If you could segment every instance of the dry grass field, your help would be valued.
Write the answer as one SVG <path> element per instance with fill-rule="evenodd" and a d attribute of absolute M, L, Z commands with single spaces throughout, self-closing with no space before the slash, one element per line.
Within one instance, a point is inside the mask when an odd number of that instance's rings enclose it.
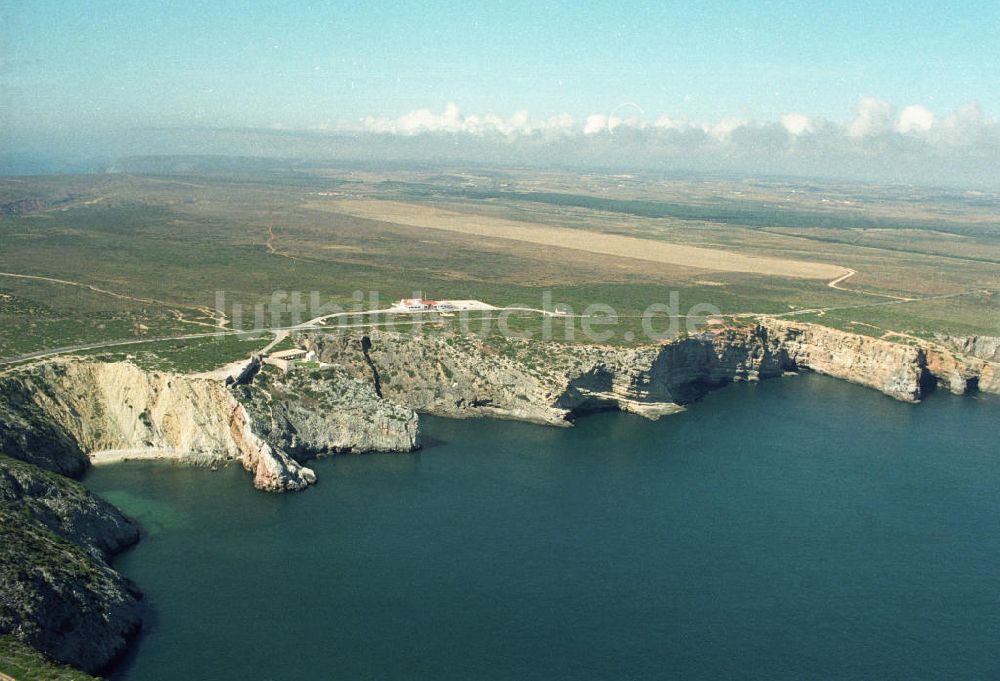
<path fill-rule="evenodd" d="M 1000 335 L 1000 196 L 898 187 L 715 178 L 673 178 L 501 170 L 362 169 L 258 164 L 244 171 L 214 169 L 210 160 L 172 164 L 169 159 L 134 164 L 133 173 L 0 179 L 0 272 L 56 279 L 77 285 L 0 275 L 0 359 L 81 343 L 177 336 L 205 328 L 218 291 L 252 315 L 253 306 L 270 302 L 273 291 L 316 293 L 324 300 L 349 305 L 356 291 L 377 292 L 383 303 L 419 292 L 433 298 L 476 298 L 497 305 L 541 306 L 543 294 L 579 312 L 594 302 L 612 306 L 624 320 L 677 294 L 684 309 L 704 302 L 727 314 L 784 314 L 874 335 L 896 332 L 926 337 L 936 333 Z M 857 272 L 834 289 L 827 285 L 850 268 Z M 877 303 L 901 298 L 913 301 L 888 307 Z M 199 345 L 197 355 L 210 363 L 212 354 Z M 220 354 L 235 347 L 220 343 Z M 180 361 L 175 344 L 167 348 Z"/>
<path fill-rule="evenodd" d="M 305 207 L 427 229 L 440 230 L 492 240 L 498 239 L 525 242 L 545 247 L 550 258 L 559 259 L 561 250 L 570 249 L 603 256 L 612 256 L 718 272 L 739 272 L 764 276 L 832 280 L 847 274 L 850 270 L 836 265 L 748 255 L 729 251 L 627 236 L 594 232 L 445 210 L 438 207 L 392 201 L 333 201 L 308 203 Z"/>

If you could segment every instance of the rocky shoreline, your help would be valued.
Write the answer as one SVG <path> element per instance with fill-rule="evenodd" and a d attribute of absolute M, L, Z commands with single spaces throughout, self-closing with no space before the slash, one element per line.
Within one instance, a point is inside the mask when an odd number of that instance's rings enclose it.
<path fill-rule="evenodd" d="M 219 465 L 238 460 L 253 475 L 255 487 L 269 491 L 290 491 L 304 488 L 315 481 L 315 475 L 301 462 L 328 453 L 351 451 L 408 451 L 418 447 L 417 418 L 412 411 L 380 400 L 366 383 L 356 382 L 332 369 L 319 375 L 258 373 L 255 383 L 228 387 L 221 381 L 160 372 L 147 372 L 127 362 L 103 363 L 71 358 L 36 364 L 0 378 L 0 452 L 71 477 L 79 477 L 90 463 L 89 454 L 116 450 L 147 450 L 199 465 Z"/>
<path fill-rule="evenodd" d="M 128 362 L 104 363 L 72 358 L 39 363 L 0 376 L 0 524 L 4 535 L 0 553 L 0 635 L 9 635 L 57 660 L 93 673 L 105 668 L 124 648 L 141 623 L 138 590 L 108 566 L 109 557 L 138 540 L 138 527 L 69 478 L 81 476 L 95 454 L 127 459 L 129 452 L 148 452 L 204 466 L 240 462 L 261 490 L 274 492 L 302 490 L 317 480 L 305 463 L 318 456 L 347 452 L 409 452 L 420 447 L 419 412 L 452 417 L 493 417 L 564 426 L 586 412 L 615 409 L 655 419 L 681 410 L 708 391 L 732 382 L 760 380 L 806 369 L 873 388 L 901 401 L 916 402 L 938 387 L 960 394 L 976 391 L 1000 394 L 1000 340 L 942 338 L 940 343 L 897 343 L 813 325 L 772 320 L 638 348 L 529 342 L 525 340 L 375 332 L 363 334 L 304 333 L 296 339 L 302 348 L 316 352 L 322 368 L 299 367 L 286 372 L 253 360 L 237 382 L 143 370 Z"/>
<path fill-rule="evenodd" d="M 139 589 L 107 565 L 112 556 L 139 540 L 139 528 L 116 508 L 93 495 L 76 482 L 36 466 L 0 455 L 0 634 L 8 635 L 58 662 L 72 665 L 89 673 L 100 673 L 125 650 L 128 640 L 139 630 L 142 620 Z"/>
<path fill-rule="evenodd" d="M 658 344 L 631 348 L 441 334 L 308 332 L 297 337 L 298 345 L 316 353 L 324 368 L 296 368 L 288 372 L 252 361 L 241 380 L 231 384 L 209 378 L 143 370 L 128 362 L 105 363 L 71 358 L 38 363 L 0 376 L 0 452 L 52 471 L 77 478 L 95 458 L 127 458 L 127 452 L 148 452 L 206 466 L 238 461 L 252 474 L 255 487 L 269 491 L 298 491 L 315 482 L 315 473 L 304 464 L 318 456 L 346 452 L 409 452 L 420 447 L 418 412 L 453 417 L 492 417 L 566 426 L 579 414 L 612 408 L 654 418 L 677 412 L 712 389 L 734 382 L 760 380 L 806 369 L 873 388 L 901 401 L 917 402 L 929 391 L 941 387 L 959 395 L 974 391 L 1000 394 L 1000 366 L 995 339 L 948 339 L 948 344 L 899 343 L 808 324 L 769 319 L 751 326 L 724 329 Z"/>
<path fill-rule="evenodd" d="M 375 332 L 361 335 L 311 333 L 300 337 L 301 346 L 316 352 L 321 361 L 342 366 L 356 380 L 378 381 L 383 397 L 422 412 L 451 417 L 487 416 L 566 426 L 575 415 L 597 410 L 617 409 L 655 418 L 678 411 L 712 389 L 732 382 L 760 380 L 806 369 L 873 388 L 901 401 L 918 402 L 927 392 L 940 386 L 960 395 L 975 390 L 1000 394 L 1000 364 L 931 345 L 910 345 L 839 331 L 817 325 L 768 320 L 754 326 L 724 329 L 655 346 L 624 348 L 607 346 L 544 344 L 515 339 L 480 339 L 452 335 L 422 336 Z"/>

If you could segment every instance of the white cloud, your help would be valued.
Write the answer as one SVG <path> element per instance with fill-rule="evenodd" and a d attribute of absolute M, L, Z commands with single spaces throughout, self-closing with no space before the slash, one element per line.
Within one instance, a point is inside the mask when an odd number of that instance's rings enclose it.
<path fill-rule="evenodd" d="M 934 114 L 923 106 L 917 105 L 913 105 L 905 107 L 900 114 L 896 128 L 900 133 L 905 134 L 913 132 L 922 132 L 930 129 L 934 123 Z"/>
<path fill-rule="evenodd" d="M 842 120 L 815 118 L 792 110 L 771 121 L 726 117 L 714 121 L 692 122 L 682 118 L 628 111 L 628 117 L 607 113 L 592 113 L 578 120 L 566 113 L 544 118 L 533 118 L 524 110 L 505 117 L 494 113 L 464 114 L 451 102 L 442 110 L 418 109 L 397 118 L 365 118 L 361 131 L 412 138 L 412 154 L 447 155 L 435 134 L 462 135 L 469 139 L 453 153 L 485 158 L 520 159 L 540 163 L 621 165 L 627 167 L 747 168 L 777 172 L 833 173 L 898 179 L 906 175 L 902 169 L 920 167 L 925 176 L 934 178 L 940 173 L 994 176 L 996 172 L 971 169 L 1000 167 L 1000 125 L 974 104 L 949 113 L 936 113 L 919 104 L 908 105 L 897 114 L 890 102 L 867 96 L 858 101 L 853 118 Z M 386 149 L 401 149 L 400 142 L 385 141 Z"/>
<path fill-rule="evenodd" d="M 856 138 L 860 138 L 883 133 L 890 130 L 893 117 L 893 107 L 888 102 L 872 97 L 863 97 L 859 102 L 856 108 L 856 117 L 850 124 L 848 128 L 848 136 Z"/>
<path fill-rule="evenodd" d="M 791 112 L 781 116 L 780 121 L 782 125 L 788 133 L 794 136 L 798 136 L 805 133 L 814 131 L 811 119 L 807 116 L 801 113 Z"/>
<path fill-rule="evenodd" d="M 586 135 L 593 135 L 603 132 L 608 129 L 608 124 L 609 120 L 607 116 L 603 114 L 592 114 L 587 117 L 582 132 Z"/>
<path fill-rule="evenodd" d="M 945 124 L 958 128 L 965 127 L 981 127 L 985 125 L 996 125 L 996 120 L 987 118 L 981 108 L 978 104 L 973 103 L 963 106 L 945 118 Z"/>
<path fill-rule="evenodd" d="M 654 127 L 662 129 L 679 129 L 686 126 L 686 122 L 684 121 L 672 119 L 671 117 L 662 114 L 654 123 Z"/>
<path fill-rule="evenodd" d="M 714 124 L 704 124 L 702 127 L 703 130 L 718 140 L 723 141 L 727 140 L 733 132 L 748 125 L 748 122 L 742 119 L 732 118 L 726 118 Z"/>
<path fill-rule="evenodd" d="M 449 102 L 441 113 L 436 113 L 426 108 L 415 110 L 394 119 L 370 116 L 362 120 L 362 127 L 365 132 L 411 135 L 442 132 L 446 133 L 479 135 L 486 134 L 498 134 L 510 136 L 530 134 L 540 131 L 549 130 L 564 131 L 574 126 L 573 118 L 565 114 L 553 117 L 537 123 L 531 121 L 527 111 L 518 111 L 508 118 L 493 114 L 472 114 L 464 117 L 456 103 Z"/>
<path fill-rule="evenodd" d="M 546 120 L 545 127 L 548 129 L 563 132 L 573 132 L 576 126 L 576 123 L 572 116 L 564 113 L 550 118 Z"/>
<path fill-rule="evenodd" d="M 977 136 L 1000 134 L 996 120 L 985 116 L 981 108 L 973 104 L 943 116 L 937 116 L 924 106 L 914 104 L 904 107 L 897 118 L 891 103 L 872 97 L 863 97 L 856 105 L 854 118 L 846 121 L 815 119 L 798 112 L 782 114 L 775 123 L 731 117 L 699 123 L 662 115 L 650 122 L 639 116 L 624 117 L 612 114 L 592 113 L 579 122 L 567 113 L 534 120 L 527 111 L 518 111 L 507 117 L 491 113 L 464 115 L 455 103 L 448 103 L 440 113 L 427 108 L 417 109 L 396 118 L 370 116 L 362 120 L 361 131 L 411 136 L 426 133 L 466 134 L 475 136 L 498 135 L 510 138 L 543 134 L 592 136 L 622 130 L 656 136 L 684 136 L 693 140 L 706 136 L 718 142 L 729 142 L 738 131 L 742 140 L 760 139 L 767 129 L 768 140 L 784 134 L 788 140 L 811 138 L 830 143 L 838 138 L 859 143 L 866 139 L 896 135 L 912 137 L 912 133 L 929 133 L 920 137 L 930 144 L 944 140 L 954 143 L 971 140 Z"/>
<path fill-rule="evenodd" d="M 935 125 L 935 129 L 945 132 L 954 138 L 963 139 L 972 139 L 985 132 L 998 129 L 996 119 L 987 117 L 978 104 L 967 104 L 943 118 Z"/>

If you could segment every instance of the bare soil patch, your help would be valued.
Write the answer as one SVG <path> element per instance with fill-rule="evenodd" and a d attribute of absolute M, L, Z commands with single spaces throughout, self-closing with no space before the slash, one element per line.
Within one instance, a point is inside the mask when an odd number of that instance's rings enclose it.
<path fill-rule="evenodd" d="M 339 213 L 415 227 L 453 232 L 493 239 L 507 239 L 556 248 L 571 249 L 601 255 L 614 256 L 723 272 L 739 272 L 770 276 L 807 279 L 834 279 L 849 273 L 847 268 L 831 264 L 747 255 L 719 249 L 683 245 L 626 236 L 598 233 L 581 230 L 510 220 L 496 217 L 472 215 L 445 210 L 434 207 L 400 202 L 364 200 L 350 201 L 316 202 L 308 204 L 308 208 Z"/>

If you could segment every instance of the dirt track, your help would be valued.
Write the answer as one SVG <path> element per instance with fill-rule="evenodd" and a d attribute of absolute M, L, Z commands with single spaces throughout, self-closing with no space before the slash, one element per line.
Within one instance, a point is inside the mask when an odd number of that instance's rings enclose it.
<path fill-rule="evenodd" d="M 7 277 L 28 280 L 39 281 L 81 288 L 120 299 L 153 305 L 172 311 L 179 322 L 204 326 L 223 328 L 227 322 L 224 316 L 219 316 L 218 321 L 212 324 L 185 319 L 175 308 L 194 310 L 210 318 L 222 314 L 207 307 L 199 307 L 168 302 L 120 293 L 97 287 L 93 285 L 80 282 L 37 275 L 30 275 L 18 273 L 0 272 L 0 277 Z"/>

